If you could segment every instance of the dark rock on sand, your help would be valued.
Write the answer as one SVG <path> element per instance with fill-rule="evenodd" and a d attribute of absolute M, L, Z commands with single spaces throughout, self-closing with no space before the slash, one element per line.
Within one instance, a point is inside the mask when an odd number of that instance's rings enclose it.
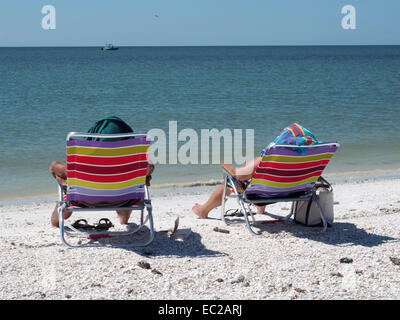
<path fill-rule="evenodd" d="M 393 264 L 398 265 L 400 265 L 400 258 L 392 257 L 390 257 L 390 261 L 391 260 Z"/>
<path fill-rule="evenodd" d="M 244 282 L 245 278 L 243 275 L 241 275 L 235 280 L 231 281 L 231 284 L 234 284 Z"/>
<path fill-rule="evenodd" d="M 155 269 L 151 269 L 153 270 L 151 272 L 155 274 L 162 275 L 162 274 L 159 270 Z"/>
<path fill-rule="evenodd" d="M 139 261 L 138 264 L 138 266 L 144 269 L 150 269 L 151 267 L 149 263 L 144 261 Z"/>
<path fill-rule="evenodd" d="M 225 229 L 221 229 L 217 227 L 216 226 L 213 230 L 216 232 L 224 233 L 228 233 L 226 234 L 230 233 L 230 231 Z"/>

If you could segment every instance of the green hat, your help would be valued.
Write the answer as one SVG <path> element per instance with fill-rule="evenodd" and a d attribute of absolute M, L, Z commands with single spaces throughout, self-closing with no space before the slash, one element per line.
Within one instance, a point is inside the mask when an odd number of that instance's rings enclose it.
<path fill-rule="evenodd" d="M 128 124 L 118 117 L 114 116 L 109 116 L 102 119 L 93 124 L 91 128 L 88 131 L 88 133 L 111 134 L 126 133 L 132 133 L 133 130 Z M 106 139 L 100 138 L 87 138 L 87 140 L 100 141 L 116 141 L 123 140 L 126 138 L 114 138 L 110 139 L 110 138 Z"/>

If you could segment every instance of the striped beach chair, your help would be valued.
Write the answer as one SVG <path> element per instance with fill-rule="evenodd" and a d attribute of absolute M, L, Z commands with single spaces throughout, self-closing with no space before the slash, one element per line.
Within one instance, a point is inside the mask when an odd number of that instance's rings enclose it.
<path fill-rule="evenodd" d="M 255 223 L 254 213 L 250 210 L 250 204 L 259 205 L 263 205 L 280 202 L 292 202 L 292 207 L 289 215 L 283 218 L 287 221 L 294 213 L 295 201 L 314 200 L 317 204 L 321 213 L 321 219 L 323 223 L 323 232 L 327 227 L 327 223 L 325 215 L 316 195 L 316 184 L 330 160 L 340 145 L 336 143 L 321 143 L 307 146 L 287 145 L 274 145 L 265 152 L 259 165 L 256 169 L 250 182 L 243 193 L 239 192 L 234 179 L 231 174 L 224 169 L 224 185 L 230 186 L 233 190 L 234 195 L 237 199 L 241 211 L 244 216 L 246 224 L 251 233 L 258 234 L 253 230 L 248 218 L 249 213 L 251 215 L 253 224 Z M 222 220 L 228 224 L 225 215 L 226 187 L 224 190 L 222 198 L 221 214 Z M 275 218 L 279 217 L 269 213 L 265 213 Z M 297 152 L 300 147 L 303 152 Z"/>
<path fill-rule="evenodd" d="M 141 212 L 140 223 L 136 229 L 122 234 L 126 235 L 138 232 L 149 220 L 149 239 L 143 243 L 134 243 L 125 246 L 146 246 L 154 240 L 154 231 L 151 200 L 148 188 L 146 184 L 146 174 L 148 162 L 147 153 L 150 143 L 145 134 L 126 133 L 122 134 L 97 134 L 72 132 L 67 135 L 66 143 L 67 165 L 67 188 L 65 189 L 59 186 L 59 195 L 60 199 L 58 212 L 62 243 L 70 247 L 80 247 L 71 245 L 66 241 L 63 215 L 63 211 L 103 211 L 126 210 L 137 210 Z M 148 213 L 144 220 L 144 208 Z M 94 138 L 99 138 L 104 141 L 95 141 Z M 105 233 L 108 238 L 113 233 Z"/>

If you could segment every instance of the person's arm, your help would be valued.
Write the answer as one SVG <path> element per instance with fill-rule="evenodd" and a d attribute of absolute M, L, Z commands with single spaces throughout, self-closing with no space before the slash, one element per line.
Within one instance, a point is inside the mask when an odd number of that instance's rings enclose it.
<path fill-rule="evenodd" d="M 256 169 L 261 161 L 262 157 L 258 156 L 260 157 L 258 157 L 247 163 L 243 166 L 237 169 L 236 170 L 236 178 L 243 181 L 251 179 Z"/>
<path fill-rule="evenodd" d="M 150 181 L 152 178 L 151 174 L 152 174 L 155 168 L 154 164 L 149 160 L 148 161 L 148 162 L 146 174 L 146 185 L 149 186 L 150 186 Z"/>
<path fill-rule="evenodd" d="M 234 168 L 231 164 L 227 164 L 223 163 L 221 164 L 223 168 L 229 172 L 232 176 L 239 180 L 244 181 L 248 180 L 252 178 L 254 172 L 258 166 L 261 161 L 262 157 L 257 157 L 239 168 Z"/>

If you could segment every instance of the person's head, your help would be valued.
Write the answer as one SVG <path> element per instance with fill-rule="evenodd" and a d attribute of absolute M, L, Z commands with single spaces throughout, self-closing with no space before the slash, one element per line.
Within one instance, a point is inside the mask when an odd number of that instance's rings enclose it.
<path fill-rule="evenodd" d="M 114 116 L 108 116 L 93 124 L 91 128 L 88 131 L 88 133 L 111 134 L 126 133 L 130 133 L 134 132 L 132 128 L 124 121 L 118 117 Z M 96 138 L 87 138 L 88 140 L 101 141 L 116 141 L 126 139 L 124 138 L 114 138 L 110 139 Z"/>

